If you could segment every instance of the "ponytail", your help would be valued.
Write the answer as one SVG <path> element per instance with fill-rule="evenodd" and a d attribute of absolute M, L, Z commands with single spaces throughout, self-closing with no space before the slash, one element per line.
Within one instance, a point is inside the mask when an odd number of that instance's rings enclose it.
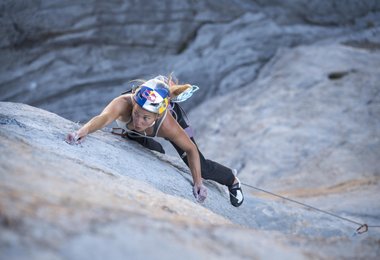
<path fill-rule="evenodd" d="M 171 72 L 168 77 L 167 80 L 167 84 L 169 85 L 170 93 L 170 98 L 173 99 L 190 88 L 191 88 L 191 85 L 189 84 L 178 84 L 178 80 L 173 74 L 173 72 Z"/>

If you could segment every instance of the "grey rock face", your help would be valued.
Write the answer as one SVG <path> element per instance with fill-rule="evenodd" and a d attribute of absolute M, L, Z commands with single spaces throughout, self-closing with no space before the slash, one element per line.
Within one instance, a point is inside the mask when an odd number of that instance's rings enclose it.
<path fill-rule="evenodd" d="M 330 44 L 286 49 L 278 52 L 273 60 L 263 69 L 255 82 L 231 95 L 206 102 L 191 112 L 190 117 L 195 129 L 200 149 L 213 158 L 239 170 L 243 181 L 271 190 L 298 197 L 325 196 L 335 196 L 347 199 L 348 194 L 366 190 L 373 195 L 357 198 L 358 211 L 365 210 L 367 206 L 371 208 L 371 220 L 377 222 L 380 205 L 373 197 L 379 190 L 380 123 L 378 119 L 380 115 L 379 83 L 380 75 L 378 71 L 380 56 L 378 51 L 354 48 L 338 44 Z M 326 206 L 326 200 L 321 198 L 314 203 Z M 348 207 L 345 203 L 334 205 L 334 209 Z"/>
<path fill-rule="evenodd" d="M 164 158 L 167 162 L 161 161 L 159 157 L 136 145 L 105 132 L 94 133 L 80 146 L 70 146 L 63 141 L 66 132 L 70 131 L 76 126 L 71 122 L 46 111 L 19 104 L 1 102 L 0 127 L 1 153 L 0 164 L 0 257 L 6 259 L 67 259 L 95 259 L 109 257 L 113 259 L 140 258 L 177 259 L 182 256 L 186 259 L 223 257 L 221 259 L 248 257 L 266 257 L 268 251 L 273 256 L 286 255 L 291 258 L 302 259 L 303 253 L 286 247 L 280 241 L 277 248 L 267 234 L 252 236 L 254 230 L 245 229 L 222 216 L 211 212 L 216 209 L 239 221 L 244 221 L 233 206 L 229 205 L 227 195 L 212 183 L 205 183 L 209 188 L 209 199 L 202 205 L 196 204 L 192 196 L 191 178 L 187 171 L 180 170 L 174 166 L 178 165 L 178 159 Z M 251 247 L 251 243 L 263 245 L 256 250 Z M 265 244 L 270 245 L 271 250 L 265 250 Z M 245 243 L 241 243 L 240 239 L 244 239 Z"/>
<path fill-rule="evenodd" d="M 0 100 L 25 103 L 42 108 L 74 121 L 86 121 L 101 111 L 106 104 L 130 86 L 129 80 L 174 72 L 181 81 L 198 85 L 202 88 L 184 105 L 196 131 L 196 140 L 206 157 L 238 169 L 242 182 L 272 191 L 324 209 L 357 222 L 379 225 L 380 206 L 378 199 L 379 186 L 380 128 L 379 72 L 380 28 L 379 1 L 232 1 L 162 1 L 155 3 L 144 1 L 1 1 L 0 10 Z M 84 145 L 72 147 L 63 142 L 64 135 L 79 126 L 52 113 L 20 104 L 0 102 L 0 258 L 57 259 L 83 259 L 96 257 L 123 259 L 126 253 L 133 257 L 190 258 L 352 258 L 377 259 L 379 230 L 374 228 L 362 236 L 351 236 L 358 225 L 301 208 L 243 186 L 246 197 L 243 207 L 236 209 L 229 205 L 226 189 L 213 182 L 206 182 L 210 195 L 204 205 L 194 205 L 188 171 L 177 157 L 153 154 L 132 143 L 124 142 L 108 133 L 99 131 L 88 137 Z M 89 257 L 82 252 L 92 252 Z"/>
<path fill-rule="evenodd" d="M 102 131 L 91 134 L 81 146 L 70 146 L 63 141 L 65 133 L 74 130 L 75 124 L 49 112 L 21 104 L 0 102 L 0 145 L 1 149 L 0 166 L 0 257 L 6 259 L 89 259 L 110 257 L 114 259 L 125 259 L 126 254 L 132 258 L 184 259 L 205 258 L 229 259 L 234 258 L 276 258 L 302 259 L 306 257 L 321 258 L 357 258 L 376 259 L 378 252 L 377 242 L 379 233 L 377 229 L 370 228 L 370 232 L 360 236 L 352 236 L 356 227 L 328 216 L 267 198 L 258 196 L 245 188 L 246 202 L 238 209 L 229 204 L 225 188 L 211 181 L 204 181 L 210 193 L 203 205 L 195 203 L 191 193 L 191 177 L 179 162 L 178 158 L 154 154 L 137 145 Z M 366 183 L 361 183 L 365 190 L 354 189 L 355 196 L 349 200 L 341 200 L 346 193 L 339 190 L 323 198 L 325 205 L 332 205 L 338 201 L 340 206 L 331 211 L 360 222 L 369 221 L 376 210 L 377 197 Z M 320 195 L 313 193 L 312 198 L 320 201 Z M 355 202 L 360 202 L 364 195 L 365 199 L 358 208 Z"/>
<path fill-rule="evenodd" d="M 273 19 L 283 22 L 302 22 L 321 25 L 355 25 L 359 19 L 370 15 L 380 11 L 380 2 L 375 0 L 358 1 L 354 0 L 342 1 L 337 0 L 321 1 L 296 0 L 294 1 L 269 0 L 269 1 L 262 0 L 254 1 L 264 7 L 268 14 L 270 14 Z"/>

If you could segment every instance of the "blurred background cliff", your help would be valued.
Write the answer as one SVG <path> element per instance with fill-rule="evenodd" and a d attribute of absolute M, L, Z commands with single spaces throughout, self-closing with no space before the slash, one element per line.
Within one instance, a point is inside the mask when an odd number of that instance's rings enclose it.
<path fill-rule="evenodd" d="M 235 90 L 252 84 L 265 64 L 269 62 L 279 50 L 296 48 L 301 45 L 313 45 L 321 41 L 333 40 L 347 46 L 362 47 L 378 49 L 380 40 L 378 35 L 380 2 L 375 0 L 357 1 L 310 1 L 304 0 L 282 1 L 244 1 L 240 0 L 182 1 L 166 0 L 157 2 L 145 1 L 43 1 L 13 1 L 3 0 L 0 4 L 0 100 L 20 102 L 43 108 L 75 121 L 85 121 L 99 112 L 111 100 L 129 87 L 128 81 L 138 78 L 147 78 L 159 74 L 167 74 L 173 71 L 181 81 L 199 85 L 201 90 L 186 107 L 190 108 L 212 97 L 226 95 Z"/>

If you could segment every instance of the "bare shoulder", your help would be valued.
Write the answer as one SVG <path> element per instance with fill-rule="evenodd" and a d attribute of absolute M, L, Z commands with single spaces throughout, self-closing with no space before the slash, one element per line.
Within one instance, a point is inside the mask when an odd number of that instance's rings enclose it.
<path fill-rule="evenodd" d="M 121 95 L 115 98 L 114 100 L 119 103 L 126 105 L 132 106 L 133 105 L 132 103 L 133 95 L 131 94 L 124 94 L 122 95 Z"/>
<path fill-rule="evenodd" d="M 180 143 L 187 142 L 191 142 L 189 138 L 186 133 L 178 123 L 173 117 L 169 111 L 159 130 L 158 135 L 159 137 L 163 137 L 175 143 L 179 146 L 181 146 Z"/>
<path fill-rule="evenodd" d="M 196 150 L 196 147 L 184 130 L 173 117 L 169 112 L 159 130 L 158 135 L 159 137 L 163 137 L 174 143 L 185 152 L 190 152 Z"/>
<path fill-rule="evenodd" d="M 181 128 L 171 114 L 169 110 L 159 130 L 158 135 L 160 137 L 162 137 L 170 139 L 177 134 L 177 133 Z"/>
<path fill-rule="evenodd" d="M 107 105 L 103 111 L 103 113 L 109 113 L 113 114 L 122 115 L 123 113 L 130 112 L 132 108 L 133 105 L 132 100 L 132 95 L 130 94 L 123 94 L 125 95 L 121 95 L 115 98 Z"/>

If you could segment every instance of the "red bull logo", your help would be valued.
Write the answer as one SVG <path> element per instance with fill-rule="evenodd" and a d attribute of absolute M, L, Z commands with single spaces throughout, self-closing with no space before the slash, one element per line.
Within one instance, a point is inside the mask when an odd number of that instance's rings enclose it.
<path fill-rule="evenodd" d="M 157 97 L 155 91 L 148 89 L 146 89 L 141 95 L 149 101 L 153 103 L 155 102 L 153 101 L 155 101 Z"/>

